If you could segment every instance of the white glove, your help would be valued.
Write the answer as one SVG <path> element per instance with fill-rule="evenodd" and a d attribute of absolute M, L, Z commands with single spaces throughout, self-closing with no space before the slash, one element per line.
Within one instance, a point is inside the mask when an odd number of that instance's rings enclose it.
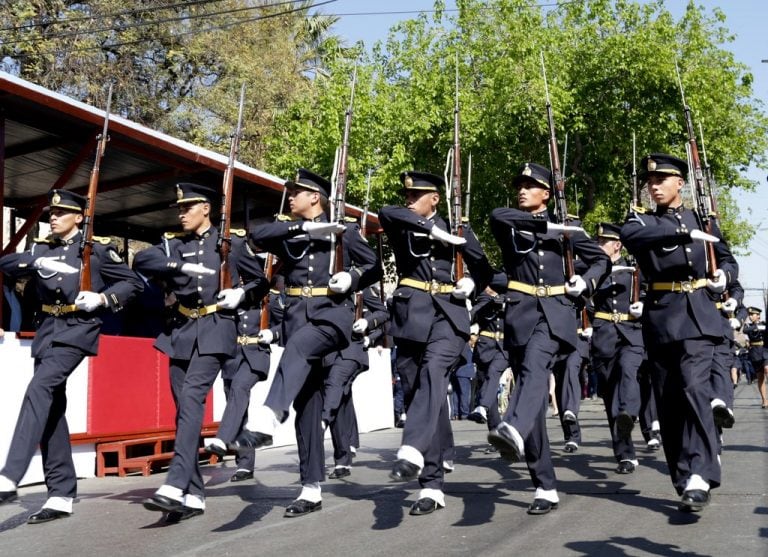
<path fill-rule="evenodd" d="M 330 279 L 328 287 L 332 292 L 341 294 L 345 293 L 350 289 L 352 280 L 350 273 L 343 271 L 334 274 Z"/>
<path fill-rule="evenodd" d="M 81 291 L 75 300 L 74 305 L 80 310 L 91 312 L 105 304 L 101 294 L 90 291 Z"/>
<path fill-rule="evenodd" d="M 218 307 L 229 310 L 235 310 L 244 298 L 245 294 L 244 289 L 240 288 L 235 288 L 233 289 L 224 289 L 220 291 L 217 297 L 217 303 Z"/>
<path fill-rule="evenodd" d="M 473 335 L 478 335 L 480 331 L 480 329 L 479 324 L 475 323 L 470 326 L 470 334 Z"/>
<path fill-rule="evenodd" d="M 697 229 L 689 231 L 689 235 L 692 240 L 696 240 L 701 241 L 715 243 L 719 242 L 718 238 L 714 236 Z"/>
<path fill-rule="evenodd" d="M 267 329 L 263 329 L 259 331 L 257 337 L 258 343 L 263 345 L 267 345 L 271 344 L 274 340 L 274 335 L 271 330 Z"/>
<path fill-rule="evenodd" d="M 593 330 L 592 326 L 582 330 L 579 334 L 579 335 L 582 339 L 587 340 L 591 339 L 591 338 L 593 334 Z"/>
<path fill-rule="evenodd" d="M 644 304 L 640 301 L 632 303 L 629 307 L 629 314 L 638 319 L 642 317 Z"/>
<path fill-rule="evenodd" d="M 363 348 L 365 349 L 369 348 L 370 344 L 370 338 L 367 336 L 366 335 L 363 339 Z"/>
<path fill-rule="evenodd" d="M 611 274 L 617 274 L 626 272 L 631 273 L 635 272 L 635 267 L 631 266 L 617 265 L 613 265 L 611 270 Z"/>
<path fill-rule="evenodd" d="M 707 280 L 707 289 L 715 293 L 720 293 L 724 292 L 727 285 L 725 273 L 719 268 L 714 274 L 714 278 L 710 279 L 709 277 Z"/>
<path fill-rule="evenodd" d="M 434 225 L 430 232 L 430 238 L 441 241 L 444 244 L 456 245 L 457 246 L 466 244 L 466 239 L 462 237 L 453 235 L 446 231 L 441 229 Z"/>
<path fill-rule="evenodd" d="M 722 303 L 721 310 L 725 315 L 731 314 L 737 309 L 738 305 L 738 301 L 734 298 L 730 298 Z"/>
<path fill-rule="evenodd" d="M 40 257 L 35 260 L 33 265 L 35 269 L 37 269 L 54 273 L 71 274 L 77 273 L 78 269 L 54 257 Z"/>
<path fill-rule="evenodd" d="M 207 275 L 213 275 L 216 271 L 208 268 L 201 264 L 193 263 L 184 263 L 180 268 L 181 272 L 190 276 Z"/>
<path fill-rule="evenodd" d="M 565 225 L 551 222 L 547 222 L 547 232 L 562 232 L 569 233 L 567 232 L 578 233 L 585 233 L 584 229 L 579 226 Z"/>
<path fill-rule="evenodd" d="M 453 290 L 451 295 L 458 300 L 464 300 L 468 298 L 472 293 L 474 291 L 475 285 L 474 281 L 468 277 L 464 277 L 458 280 Z"/>
<path fill-rule="evenodd" d="M 360 318 L 353 323 L 352 330 L 355 333 L 362 334 L 367 330 L 368 326 L 368 321 L 364 318 Z"/>
<path fill-rule="evenodd" d="M 587 287 L 586 283 L 580 275 L 573 275 L 570 280 L 565 283 L 565 290 L 567 294 L 573 297 L 578 297 L 585 291 Z"/>
<path fill-rule="evenodd" d="M 345 230 L 345 226 L 339 223 L 333 222 L 319 222 L 305 221 L 302 225 L 302 230 L 308 233 L 309 237 L 315 239 L 320 239 L 325 238 L 330 234 L 340 233 Z"/>
<path fill-rule="evenodd" d="M 729 319 L 729 323 L 732 329 L 737 330 L 741 327 L 741 322 L 737 319 L 733 317 Z"/>

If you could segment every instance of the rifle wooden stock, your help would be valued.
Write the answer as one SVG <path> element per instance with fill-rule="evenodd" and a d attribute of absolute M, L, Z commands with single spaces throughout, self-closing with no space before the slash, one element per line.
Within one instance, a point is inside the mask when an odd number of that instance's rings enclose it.
<path fill-rule="evenodd" d="M 703 175 L 690 108 L 687 104 L 677 61 L 675 59 L 675 66 L 678 84 L 680 89 L 687 134 L 688 138 L 688 148 L 690 155 L 691 169 L 694 179 L 696 203 L 696 211 L 703 229 L 708 234 L 712 234 L 712 226 L 707 193 L 705 188 Z M 712 279 L 717 271 L 717 264 L 713 242 L 706 242 L 705 246 L 708 265 L 708 275 Z"/>
<path fill-rule="evenodd" d="M 357 68 L 355 67 L 353 74 L 351 88 L 350 101 L 345 113 L 345 119 L 342 143 L 339 153 L 338 169 L 334 178 L 334 185 L 335 193 L 333 205 L 333 214 L 336 222 L 345 225 L 346 204 L 345 200 L 346 194 L 348 164 L 349 142 L 353 110 L 353 106 Z M 335 236 L 333 273 L 338 273 L 344 271 L 343 233 L 340 233 Z"/>
<path fill-rule="evenodd" d="M 452 217 L 451 221 L 453 229 L 451 233 L 459 237 L 463 236 L 462 217 L 461 168 L 460 125 L 459 89 L 458 78 L 458 58 L 456 65 L 455 90 L 454 123 L 453 145 L 452 176 L 451 180 L 452 196 Z M 464 269 L 463 256 L 462 251 L 456 247 L 454 249 L 454 279 L 457 281 L 464 277 Z"/>
<path fill-rule="evenodd" d="M 221 222 L 218 245 L 220 257 L 219 290 L 231 289 L 233 285 L 229 259 L 231 248 L 231 210 L 235 163 L 237 159 L 242 131 L 242 125 L 245 95 L 245 83 L 242 84 L 240 94 L 238 116 L 236 127 L 231 137 L 229 158 L 227 167 L 224 174 L 222 189 Z"/>
<path fill-rule="evenodd" d="M 79 287 L 80 292 L 92 290 L 91 256 L 93 249 L 93 220 L 95 213 L 96 198 L 100 172 L 100 162 L 104 155 L 108 138 L 108 130 L 113 86 L 110 83 L 103 127 L 101 133 L 97 138 L 93 167 L 90 174 L 86 206 L 84 213 L 82 225 L 82 234 L 80 248 L 81 265 Z"/>

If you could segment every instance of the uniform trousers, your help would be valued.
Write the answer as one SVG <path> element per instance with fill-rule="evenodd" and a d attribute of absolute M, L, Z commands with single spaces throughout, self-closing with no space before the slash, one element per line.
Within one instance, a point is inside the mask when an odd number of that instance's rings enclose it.
<path fill-rule="evenodd" d="M 638 370 L 643 361 L 643 347 L 619 343 L 612 358 L 594 358 L 593 364 L 597 373 L 600 386 L 599 391 L 603 400 L 611 436 L 614 455 L 617 461 L 626 460 L 634 460 L 636 456 L 633 443 L 631 438 L 620 438 L 617 434 L 615 423 L 617 415 L 621 412 L 625 412 L 636 418 L 640 413 L 641 403 L 640 386 L 637 375 Z"/>
<path fill-rule="evenodd" d="M 581 393 L 580 374 L 582 359 L 579 351 L 575 350 L 557 358 L 553 369 L 555 380 L 555 395 L 559 411 L 559 418 L 565 441 L 572 441 L 576 443 L 581 443 L 580 427 L 578 422 L 578 415 L 580 407 Z M 565 410 L 570 410 L 577 418 L 576 422 L 565 422 L 564 417 Z"/>
<path fill-rule="evenodd" d="M 295 424 L 300 472 L 300 480 L 302 485 L 325 481 L 325 468 L 324 437 L 325 432 L 322 426 L 321 419 L 323 408 L 323 395 L 324 375 L 327 370 L 323 369 L 320 361 L 316 361 L 305 382 L 300 389 L 294 401 L 294 408 L 296 412 Z"/>
<path fill-rule="evenodd" d="M 492 359 L 488 364 L 477 361 L 477 375 L 479 383 L 478 392 L 478 404 L 487 409 L 487 423 L 489 430 L 493 429 L 501 423 L 501 416 L 499 410 L 498 396 L 500 379 L 504 371 L 509 365 L 507 356 L 501 351 L 497 351 Z"/>
<path fill-rule="evenodd" d="M 349 359 L 344 359 L 340 356 L 336 358 L 325 379 L 324 390 L 324 406 L 322 414 L 322 418 L 328 423 L 332 423 L 335 419 L 345 392 L 351 388 L 351 384 L 355 377 L 363 370 L 364 362 L 361 362 Z"/>
<path fill-rule="evenodd" d="M 308 323 L 289 333 L 288 338 L 271 386 L 264 404 L 272 410 L 282 423 L 287 419 L 290 407 L 308 380 L 311 374 L 319 375 L 321 390 L 325 371 L 321 364 L 321 359 L 328 354 L 339 349 L 341 342 L 341 334 L 335 327 L 327 323 Z M 317 421 L 319 428 L 322 411 L 322 406 Z M 322 404 L 322 392 L 319 398 Z"/>
<path fill-rule="evenodd" d="M 234 376 L 230 379 L 224 379 L 223 384 L 226 401 L 225 409 L 220 422 L 217 437 L 227 444 L 234 441 L 247 422 L 251 390 L 263 377 L 259 374 L 252 371 L 246 358 L 239 354 L 235 358 L 237 362 L 226 364 L 236 366 Z M 253 471 L 255 464 L 255 449 L 239 450 L 236 457 L 236 465 L 238 469 Z"/>
<path fill-rule="evenodd" d="M 49 497 L 76 497 L 77 483 L 70 442 L 70 436 L 65 415 L 67 403 L 66 394 L 66 380 L 85 357 L 84 351 L 74 347 L 54 344 L 45 349 L 44 353 L 35 359 L 34 372 L 25 394 L 8 453 L 5 465 L 0 473 L 17 484 L 23 478 L 39 444 L 42 455 L 45 480 Z"/>
<path fill-rule="evenodd" d="M 512 368 L 516 373 L 516 384 L 509 401 L 509 406 L 503 417 L 504 421 L 515 428 L 524 440 L 525 459 L 534 487 L 549 490 L 556 488 L 556 478 L 552 461 L 546 427 L 546 414 L 548 405 L 549 377 L 557 354 L 563 350 L 576 350 L 572 347 L 562 344 L 553 336 L 545 319 L 541 316 L 526 345 L 512 347 L 510 354 Z"/>
<path fill-rule="evenodd" d="M 181 489 L 184 493 L 204 497 L 204 485 L 199 465 L 199 444 L 204 415 L 206 398 L 226 358 L 223 354 L 200 355 L 196 345 L 190 360 L 171 359 L 170 364 L 170 376 L 172 392 L 176 408 L 176 436 L 174 446 L 174 454 L 169 467 L 166 484 Z"/>
<path fill-rule="evenodd" d="M 442 314 L 438 313 L 433 321 L 426 343 L 397 338 L 397 367 L 403 385 L 407 418 L 403 433 L 402 444 L 416 448 L 424 456 L 424 465 L 419 480 L 422 488 L 442 489 L 444 474 L 442 464 L 443 460 L 451 460 L 452 456 L 453 438 L 450 423 L 447 395 L 450 373 L 455 369 L 466 346 L 467 338 L 457 333 L 451 324 Z"/>
<path fill-rule="evenodd" d="M 336 466 L 350 466 L 354 455 L 351 450 L 351 447 L 359 447 L 359 433 L 350 383 L 350 388 L 344 392 L 335 417 L 330 426 L 331 436 L 334 452 L 334 460 Z"/>
<path fill-rule="evenodd" d="M 643 359 L 637 372 L 637 377 L 640 390 L 640 407 L 639 420 L 642 434 L 646 442 L 652 437 L 652 432 L 653 422 L 658 421 L 658 413 L 655 394 L 653 389 L 652 378 L 652 365 L 647 359 Z"/>
<path fill-rule="evenodd" d="M 723 401 L 728 408 L 733 408 L 734 394 L 733 383 L 730 372 L 734 359 L 734 347 L 735 343 L 730 339 L 724 337 L 718 340 L 714 347 L 714 355 L 712 363 L 711 377 L 712 397 L 713 399 L 717 398 Z"/>
<path fill-rule="evenodd" d="M 653 364 L 652 376 L 659 414 L 663 446 L 672 482 L 679 495 L 683 493 L 690 475 L 699 474 L 712 488 L 720 486 L 721 470 L 717 457 L 718 444 L 711 406 L 711 371 L 715 339 L 699 337 L 649 347 L 648 354 Z"/>

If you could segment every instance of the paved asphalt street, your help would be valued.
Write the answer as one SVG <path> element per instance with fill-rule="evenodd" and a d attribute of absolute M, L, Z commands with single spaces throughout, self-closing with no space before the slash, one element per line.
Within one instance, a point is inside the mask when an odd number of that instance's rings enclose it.
<path fill-rule="evenodd" d="M 387 478 L 402 432 L 395 428 L 364 434 L 351 477 L 323 484 L 323 510 L 303 517 L 283 518 L 284 509 L 299 493 L 297 451 L 290 447 L 268 449 L 257 454 L 256 480 L 235 484 L 228 481 L 235 463 L 229 458 L 219 465 L 203 467 L 208 488 L 206 514 L 174 525 L 165 524 L 160 513 L 147 512 L 140 503 L 163 482 L 165 475 L 81 479 L 73 516 L 42 525 L 26 525 L 26 517 L 40 508 L 46 497 L 43 485 L 21 488 L 18 501 L 0 506 L 0 555 L 90 556 L 193 555 L 307 555 L 318 556 L 357 555 L 438 555 L 633 556 L 662 555 L 694 557 L 713 556 L 768 556 L 768 410 L 761 410 L 755 386 L 741 383 L 736 391 L 736 426 L 725 435 L 722 487 L 714 491 L 711 505 L 700 514 L 683 514 L 677 510 L 677 497 L 668 478 L 662 452 L 646 452 L 638 430 L 635 434 L 640 465 L 634 475 L 616 475 L 602 403 L 584 400 L 580 417 L 584 441 L 579 451 L 571 456 L 562 450 L 562 435 L 556 418 L 548 419 L 561 500 L 559 509 L 545 516 L 528 516 L 525 511 L 534 494 L 524 464 L 508 465 L 495 456 L 485 454 L 485 426 L 463 421 L 454 422 L 457 451 L 456 470 L 446 478 L 446 508 L 426 516 L 410 516 L 407 511 L 416 498 L 417 484 L 395 484 Z"/>

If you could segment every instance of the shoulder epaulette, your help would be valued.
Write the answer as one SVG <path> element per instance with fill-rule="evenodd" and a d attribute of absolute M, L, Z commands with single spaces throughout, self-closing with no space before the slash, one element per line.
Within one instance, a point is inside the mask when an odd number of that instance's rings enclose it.
<path fill-rule="evenodd" d="M 465 216 L 462 216 L 461 221 L 464 225 L 465 224 L 469 223 L 469 218 Z"/>
<path fill-rule="evenodd" d="M 93 236 L 92 238 L 93 242 L 95 242 L 104 245 L 108 245 L 112 243 L 112 239 L 108 237 Z"/>
<path fill-rule="evenodd" d="M 644 207 L 640 206 L 632 206 L 631 210 L 636 213 L 640 214 L 644 214 L 648 213 L 648 209 Z"/>
<path fill-rule="evenodd" d="M 349 216 L 345 216 L 344 218 L 345 222 L 353 223 L 357 223 L 358 221 L 358 219 L 354 217 Z"/>
<path fill-rule="evenodd" d="M 182 232 L 165 232 L 163 235 L 164 238 L 170 240 L 170 239 L 179 238 L 185 236 L 186 233 Z"/>
<path fill-rule="evenodd" d="M 247 232 L 245 229 L 230 229 L 231 234 L 242 238 L 246 236 Z"/>
<path fill-rule="evenodd" d="M 43 243 L 48 244 L 50 244 L 54 242 L 54 238 L 52 236 L 48 236 L 46 237 L 42 237 L 34 238 L 33 242 L 43 244 Z"/>
<path fill-rule="evenodd" d="M 289 215 L 283 214 L 278 214 L 276 215 L 276 219 L 277 221 L 286 222 L 295 220 Z"/>

